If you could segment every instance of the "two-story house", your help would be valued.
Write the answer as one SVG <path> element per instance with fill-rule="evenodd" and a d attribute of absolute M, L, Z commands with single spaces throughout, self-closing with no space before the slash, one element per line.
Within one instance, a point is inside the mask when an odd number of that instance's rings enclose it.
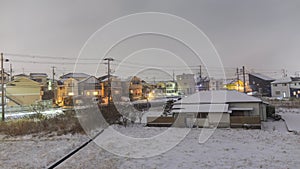
<path fill-rule="evenodd" d="M 290 97 L 291 95 L 290 91 L 290 87 L 292 80 L 290 77 L 286 77 L 279 79 L 272 82 L 271 83 L 272 97 L 285 98 Z"/>

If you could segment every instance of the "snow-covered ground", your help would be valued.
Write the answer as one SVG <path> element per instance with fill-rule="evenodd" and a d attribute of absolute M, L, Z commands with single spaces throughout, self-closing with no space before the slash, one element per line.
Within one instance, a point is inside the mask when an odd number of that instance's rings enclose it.
<path fill-rule="evenodd" d="M 36 112 L 16 112 L 12 113 L 5 113 L 5 118 L 8 119 L 16 119 L 21 118 L 23 117 L 33 115 L 38 113 Z M 54 116 L 58 114 L 62 114 L 63 113 L 62 109 L 58 108 L 59 109 L 51 109 L 40 112 L 42 114 L 46 116 Z"/>
<path fill-rule="evenodd" d="M 203 129 L 196 128 L 192 129 L 184 139 L 178 145 L 166 152 L 153 157 L 137 159 L 117 156 L 101 148 L 93 142 L 59 166 L 58 168 L 173 168 L 251 168 L 274 168 L 278 169 L 285 168 L 299 168 L 300 164 L 300 136 L 286 131 L 282 122 L 264 122 L 264 130 L 225 129 L 217 129 L 209 139 L 204 143 L 199 145 L 199 135 Z M 80 144 L 88 138 L 84 135 L 78 135 L 52 136 L 47 135 L 40 137 L 27 136 L 10 138 L 0 138 L 0 168 L 43 168 L 49 165 Z M 127 136 L 138 137 L 150 137 L 158 134 L 166 130 L 166 128 L 156 128 L 144 127 L 140 125 L 135 125 L 127 127 L 113 126 L 115 130 Z M 124 150 L 129 149 L 128 145 L 120 143 L 119 147 Z M 174 133 L 180 133 L 182 129 L 178 128 L 174 128 Z M 112 144 L 116 140 L 111 140 Z"/>
<path fill-rule="evenodd" d="M 277 111 L 277 112 L 280 116 L 281 114 L 282 120 L 283 118 L 289 131 L 293 131 L 298 132 L 300 133 L 300 109 L 292 108 L 294 109 L 280 108 Z"/>

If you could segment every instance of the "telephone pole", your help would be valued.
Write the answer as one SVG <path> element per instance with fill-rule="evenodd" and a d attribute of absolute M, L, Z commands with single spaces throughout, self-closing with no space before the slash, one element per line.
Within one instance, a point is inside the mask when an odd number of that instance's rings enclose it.
<path fill-rule="evenodd" d="M 199 69 L 199 77 L 201 81 L 202 78 L 202 66 L 200 64 Z"/>
<path fill-rule="evenodd" d="M 106 61 L 107 61 L 108 67 L 108 108 L 110 106 L 111 92 L 111 81 L 110 74 L 111 76 L 110 63 L 112 61 L 114 61 L 114 59 L 110 57 L 108 58 L 103 59 Z"/>
<path fill-rule="evenodd" d="M 5 104 L 5 100 L 4 96 L 5 98 L 4 87 L 4 72 L 3 63 L 4 61 L 6 62 L 10 60 L 6 59 L 4 60 L 3 55 L 3 53 L 1 53 L 1 98 L 2 114 L 2 121 L 5 121 L 5 106 L 4 108 Z"/>
<path fill-rule="evenodd" d="M 245 73 L 245 67 L 244 66 L 242 67 L 243 71 L 243 77 L 244 89 L 244 93 L 246 93 L 246 86 Z"/>
<path fill-rule="evenodd" d="M 10 64 L 10 81 L 12 81 L 12 76 L 13 78 L 12 73 L 12 64 Z"/>
<path fill-rule="evenodd" d="M 2 113 L 2 121 L 5 121 L 5 116 L 4 101 L 4 76 L 3 63 L 4 59 L 3 58 L 3 53 L 1 53 L 1 97 L 2 95 L 1 99 Z"/>
<path fill-rule="evenodd" d="M 53 104 L 55 104 L 56 95 L 55 90 L 55 83 L 54 85 L 55 81 L 54 83 L 55 79 L 55 68 L 57 68 L 53 66 L 51 67 L 52 69 L 52 80 L 51 89 L 53 93 Z"/>
<path fill-rule="evenodd" d="M 236 71 L 237 79 L 237 88 L 239 92 L 239 68 L 236 69 L 237 73 Z"/>

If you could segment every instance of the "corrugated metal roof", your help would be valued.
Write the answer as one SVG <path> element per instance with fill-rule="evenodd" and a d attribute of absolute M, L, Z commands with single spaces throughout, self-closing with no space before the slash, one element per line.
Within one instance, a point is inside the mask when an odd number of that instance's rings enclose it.
<path fill-rule="evenodd" d="M 218 90 L 214 91 L 201 91 L 184 98 L 183 98 L 179 101 L 175 103 L 178 104 L 211 104 L 209 103 L 217 104 L 228 103 L 232 103 L 237 102 L 235 103 L 248 102 L 262 102 L 262 100 L 258 98 L 236 91 Z"/>
<path fill-rule="evenodd" d="M 252 75 L 263 80 L 270 81 L 274 81 L 275 79 L 259 73 L 252 73 L 249 75 Z"/>
<path fill-rule="evenodd" d="M 228 112 L 228 104 L 201 104 L 187 105 L 184 104 L 180 105 L 174 105 L 173 108 L 172 112 L 185 113 L 190 112 L 188 113 L 193 113 L 197 112 L 201 113 L 208 112 L 213 112 L 217 113 L 218 112 Z"/>

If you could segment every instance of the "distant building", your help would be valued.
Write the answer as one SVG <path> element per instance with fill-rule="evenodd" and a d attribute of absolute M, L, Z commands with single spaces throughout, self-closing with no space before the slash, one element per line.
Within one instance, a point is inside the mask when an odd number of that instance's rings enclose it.
<path fill-rule="evenodd" d="M 179 92 L 184 94 L 186 95 L 190 95 L 196 92 L 196 85 L 194 77 L 194 74 L 183 74 L 181 75 L 177 75 L 176 78 L 178 84 L 178 88 Z"/>
<path fill-rule="evenodd" d="M 47 84 L 47 80 L 48 76 L 46 73 L 30 73 L 29 76 L 30 79 L 40 83 L 43 85 L 46 85 Z"/>
<path fill-rule="evenodd" d="M 84 79 L 89 77 L 90 75 L 83 73 L 70 73 L 66 74 L 60 77 L 60 79 L 64 79 L 73 78 L 79 81 L 80 81 Z"/>
<path fill-rule="evenodd" d="M 26 105 L 30 105 L 42 100 L 43 91 L 42 90 L 42 85 L 39 83 L 28 78 L 24 77 L 21 77 L 7 83 L 6 86 L 6 97 L 8 101 L 7 105 L 9 106 L 22 105 L 22 106 Z"/>
<path fill-rule="evenodd" d="M 177 82 L 172 81 L 168 81 L 167 83 L 166 81 L 166 95 L 167 97 L 178 96 L 178 86 Z"/>
<path fill-rule="evenodd" d="M 225 89 L 224 84 L 224 80 L 220 79 L 218 79 L 210 78 L 209 83 L 209 90 L 223 90 Z"/>
<path fill-rule="evenodd" d="M 291 97 L 300 98 L 300 77 L 291 77 L 292 81 L 290 85 L 290 91 Z"/>
<path fill-rule="evenodd" d="M 254 92 L 261 96 L 270 97 L 272 96 L 271 87 L 271 82 L 275 81 L 275 79 L 269 77 L 261 74 L 259 73 L 250 73 L 249 76 L 249 83 L 250 87 L 252 90 L 252 92 Z"/>
<path fill-rule="evenodd" d="M 210 79 L 207 77 L 203 77 L 205 78 L 197 78 L 196 87 L 197 91 L 201 91 L 210 90 Z"/>
<path fill-rule="evenodd" d="M 271 83 L 272 97 L 275 97 L 286 98 L 291 96 L 290 87 L 290 83 L 291 85 L 292 79 L 289 77 L 284 77 L 284 78 L 276 80 L 272 82 Z"/>

